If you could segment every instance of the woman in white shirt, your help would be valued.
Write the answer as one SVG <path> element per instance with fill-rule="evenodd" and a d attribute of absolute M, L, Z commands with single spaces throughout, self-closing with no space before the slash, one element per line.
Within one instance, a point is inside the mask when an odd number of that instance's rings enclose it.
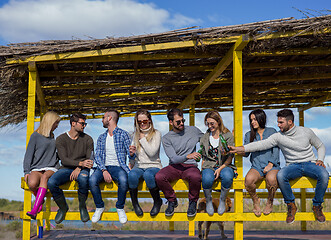
<path fill-rule="evenodd" d="M 130 147 L 130 153 L 136 153 L 136 159 L 130 162 L 129 167 L 131 170 L 128 175 L 129 190 L 134 210 L 137 216 L 143 216 L 143 211 L 139 205 L 137 197 L 139 181 L 144 179 L 154 201 L 154 205 L 150 212 L 150 216 L 155 216 L 159 213 L 162 203 L 157 185 L 155 179 L 156 174 L 162 167 L 161 161 L 159 156 L 160 152 L 161 138 L 161 133 L 154 128 L 150 112 L 144 109 L 141 109 L 136 112 L 134 121 L 135 131 L 133 138 L 133 143 Z"/>

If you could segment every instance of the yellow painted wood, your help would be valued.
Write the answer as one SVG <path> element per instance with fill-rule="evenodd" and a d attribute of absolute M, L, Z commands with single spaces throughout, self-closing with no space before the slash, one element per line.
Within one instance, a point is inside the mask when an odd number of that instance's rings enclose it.
<path fill-rule="evenodd" d="M 297 49 L 277 50 L 272 51 L 254 52 L 250 52 L 246 54 L 249 56 L 275 56 L 279 55 L 279 56 L 298 55 L 326 55 L 331 54 L 331 49 L 327 48 L 299 48 Z"/>
<path fill-rule="evenodd" d="M 195 221 L 189 221 L 189 236 L 194 236 L 195 234 Z"/>
<path fill-rule="evenodd" d="M 51 61 L 68 60 L 81 58 L 94 57 L 98 57 L 112 55 L 120 55 L 125 54 L 140 53 L 154 51 L 174 49 L 184 48 L 191 47 L 196 47 L 200 45 L 194 40 L 187 40 L 189 41 L 172 42 L 156 44 L 151 44 L 134 46 L 115 48 L 94 50 L 77 52 L 61 53 L 52 54 L 44 55 L 29 57 L 25 59 L 19 59 L 21 60 L 14 59 L 10 59 L 5 63 L 10 64 L 25 64 L 30 61 L 40 62 Z M 225 44 L 235 42 L 238 38 L 238 36 L 233 36 L 231 37 L 215 39 L 207 39 L 198 42 L 203 42 L 203 44 L 210 45 Z"/>
<path fill-rule="evenodd" d="M 227 67 L 231 64 L 233 56 L 233 51 L 236 49 L 241 49 L 245 47 L 248 44 L 249 40 L 247 36 L 240 36 L 233 46 L 231 48 L 216 66 L 211 73 L 209 73 L 207 77 L 188 95 L 178 107 L 178 108 L 182 109 L 185 108 L 194 102 L 194 97 L 195 95 L 199 95 L 206 90 Z"/>
<path fill-rule="evenodd" d="M 193 104 L 190 105 L 189 118 L 189 125 L 191 126 L 195 126 L 195 105 Z"/>
<path fill-rule="evenodd" d="M 174 221 L 169 221 L 169 231 L 174 231 Z M 158 217 L 158 216 L 159 215 L 155 216 Z"/>
<path fill-rule="evenodd" d="M 308 109 L 319 105 L 324 102 L 329 101 L 331 98 L 331 93 L 328 94 L 318 99 L 310 102 L 309 104 L 304 106 L 304 107 L 299 108 L 299 111 L 303 111 Z M 331 75 L 330 73 L 329 75 Z"/>
<path fill-rule="evenodd" d="M 29 68 L 29 74 L 28 93 L 28 102 L 27 121 L 27 128 L 26 147 L 28 143 L 31 135 L 34 131 L 34 125 L 35 111 L 36 91 L 37 72 L 36 71 L 36 63 L 34 62 L 29 62 L 28 66 Z"/>
<path fill-rule="evenodd" d="M 39 62 L 43 62 L 52 61 L 57 62 L 67 60 L 66 62 L 72 59 L 88 58 L 109 56 L 110 55 L 119 55 L 139 53 L 154 51 L 164 50 L 185 48 L 192 47 L 198 47 L 202 44 L 207 45 L 212 45 L 227 44 L 236 42 L 240 36 L 230 36 L 232 37 L 220 38 L 204 39 L 200 39 L 199 42 L 192 40 L 185 41 L 143 45 L 133 46 L 118 48 L 102 49 L 86 51 L 77 52 L 61 53 L 42 55 L 38 56 L 34 56 L 23 59 L 8 59 L 5 64 L 25 64 L 31 61 Z M 263 36 L 254 38 L 254 40 L 262 40 L 280 38 L 285 38 L 294 36 L 298 35 L 302 36 L 316 34 L 316 31 L 301 31 L 291 31 L 283 33 L 275 33 L 267 34 Z M 320 32 L 323 34 L 331 32 L 331 30 L 327 28 Z"/>
<path fill-rule="evenodd" d="M 26 212 L 31 210 L 31 197 L 32 195 L 30 191 L 28 190 L 24 190 L 24 196 L 23 213 L 25 218 L 21 217 L 23 220 L 23 225 L 22 238 L 23 240 L 27 240 L 30 239 L 31 223 L 31 218 L 30 218 L 27 216 L 26 215 Z"/>
<path fill-rule="evenodd" d="M 51 228 L 50 220 L 49 219 L 49 215 L 51 211 L 51 197 L 52 197 L 50 193 L 46 196 L 46 208 L 44 213 L 46 218 L 45 223 L 46 227 L 45 225 L 47 231 L 49 231 Z"/>

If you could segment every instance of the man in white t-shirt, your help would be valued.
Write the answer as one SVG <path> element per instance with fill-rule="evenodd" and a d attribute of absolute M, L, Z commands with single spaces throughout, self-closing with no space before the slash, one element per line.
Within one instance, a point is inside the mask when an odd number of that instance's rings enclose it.
<path fill-rule="evenodd" d="M 135 159 L 135 153 L 130 155 L 129 148 L 131 141 L 128 132 L 116 126 L 118 125 L 119 115 L 118 111 L 114 110 L 109 110 L 104 115 L 102 120 L 103 126 L 107 131 L 100 135 L 97 141 L 97 144 L 95 156 L 95 163 L 97 164 L 97 168 L 90 178 L 89 180 L 90 190 L 93 196 L 96 207 L 95 213 L 92 218 L 92 222 L 95 223 L 99 221 L 104 210 L 104 203 L 102 199 L 99 183 L 103 181 L 110 184 L 114 179 L 118 184 L 118 199 L 116 203 L 116 207 L 120 222 L 123 224 L 127 222 L 127 218 L 124 210 L 124 206 L 128 189 L 128 179 L 127 175 L 130 170 L 126 164 L 126 156 L 128 155 L 130 159 Z"/>

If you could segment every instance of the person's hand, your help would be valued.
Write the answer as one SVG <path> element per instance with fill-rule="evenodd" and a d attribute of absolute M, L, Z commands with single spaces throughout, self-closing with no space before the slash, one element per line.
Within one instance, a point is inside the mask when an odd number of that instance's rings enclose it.
<path fill-rule="evenodd" d="M 316 163 L 316 165 L 321 166 L 325 168 L 326 168 L 326 167 L 323 161 L 319 160 L 317 160 Z"/>
<path fill-rule="evenodd" d="M 194 153 L 188 154 L 186 158 L 188 159 L 192 159 L 197 160 L 201 158 L 201 154 L 197 152 L 192 152 Z"/>
<path fill-rule="evenodd" d="M 76 180 L 77 179 L 79 174 L 80 174 L 81 170 L 78 166 L 71 174 L 70 177 L 70 181 Z"/>
<path fill-rule="evenodd" d="M 111 183 L 112 182 L 112 178 L 110 174 L 106 169 L 104 172 L 103 170 L 103 176 L 106 183 Z"/>
<path fill-rule="evenodd" d="M 228 146 L 230 150 L 229 154 L 230 153 L 236 153 L 240 155 L 244 155 L 245 154 L 245 150 L 243 146 L 236 147 L 234 146 Z"/>
<path fill-rule="evenodd" d="M 29 174 L 25 174 L 24 177 L 25 182 L 28 183 L 28 180 Z"/>
<path fill-rule="evenodd" d="M 136 153 L 136 146 L 130 145 L 129 148 L 129 153 L 131 157 Z"/>
<path fill-rule="evenodd" d="M 91 169 L 93 166 L 93 160 L 87 159 L 85 160 L 81 162 L 80 161 L 80 166 Z"/>
<path fill-rule="evenodd" d="M 273 167 L 273 163 L 269 162 L 267 166 L 264 168 L 263 173 L 265 173 L 265 174 L 270 171 Z"/>
<path fill-rule="evenodd" d="M 219 169 L 215 170 L 214 175 L 215 175 L 215 179 L 214 180 L 218 179 L 220 175 L 220 173 L 222 169 L 221 168 L 217 168 Z"/>

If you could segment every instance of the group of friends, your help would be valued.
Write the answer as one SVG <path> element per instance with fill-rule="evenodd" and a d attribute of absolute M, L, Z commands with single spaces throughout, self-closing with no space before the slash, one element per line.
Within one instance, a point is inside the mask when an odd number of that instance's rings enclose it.
<path fill-rule="evenodd" d="M 50 111 L 44 115 L 37 130 L 31 135 L 24 158 L 24 178 L 36 198 L 33 208 L 25 214 L 34 219 L 41 210 L 48 188 L 59 208 L 55 218 L 55 223 L 62 223 L 69 208 L 60 186 L 74 179 L 78 184 L 78 198 L 81 221 L 86 222 L 90 220 L 86 205 L 89 189 L 92 193 L 96 209 L 92 218 L 94 223 L 99 221 L 105 208 L 99 185 L 102 181 L 109 183 L 113 181 L 117 182 L 118 188 L 116 207 L 120 223 L 127 223 L 127 218 L 124 208 L 127 192 L 129 191 L 135 213 L 139 216 L 144 215 L 138 200 L 138 186 L 140 181 L 145 181 L 154 202 L 149 214 L 153 217 L 158 214 L 163 203 L 160 194 L 160 189 L 169 203 L 164 214 L 171 217 L 179 203 L 171 183 L 179 179 L 186 180 L 189 185 L 187 217 L 196 216 L 200 189 L 202 185 L 206 201 L 206 210 L 209 215 L 214 215 L 212 200 L 213 182 L 219 178 L 221 182 L 220 200 L 217 212 L 221 216 L 226 210 L 225 201 L 236 174 L 236 167 L 233 163 L 235 153 L 250 157 L 251 167 L 245 178 L 245 186 L 253 201 L 253 211 L 256 216 L 261 216 L 260 200 L 256 193 L 256 183 L 262 179 L 266 180 L 268 198 L 263 212 L 266 216 L 272 212 L 274 195 L 279 186 L 288 208 L 286 223 L 293 223 L 296 211 L 295 198 L 289 181 L 303 176 L 307 176 L 317 180 L 313 202 L 313 211 L 318 222 L 326 222 L 322 209 L 323 198 L 328 185 L 329 175 L 324 165 L 325 149 L 324 145 L 311 129 L 294 125 L 294 116 L 292 110 L 284 109 L 277 113 L 278 133 L 274 128 L 266 127 L 266 113 L 260 109 L 252 111 L 249 115 L 250 131 L 245 134 L 244 146 L 234 147 L 234 138 L 232 132 L 224 125 L 221 115 L 216 111 L 210 111 L 205 115 L 204 122 L 208 129 L 206 133 L 202 133 L 197 127 L 184 125 L 185 121 L 182 110 L 174 108 L 168 111 L 167 116 L 172 129 L 162 137 L 160 131 L 155 129 L 150 112 L 144 109 L 139 110 L 135 113 L 133 138 L 126 131 L 118 127 L 119 111 L 109 110 L 103 115 L 102 124 L 106 131 L 99 136 L 95 151 L 93 139 L 83 131 L 86 126 L 86 116 L 80 113 L 75 113 L 70 116 L 70 130 L 55 138 L 53 132 L 57 127 L 61 119 L 57 113 Z M 160 157 L 161 141 L 170 165 L 162 167 Z M 286 161 L 286 167 L 280 168 L 279 149 L 281 149 Z M 94 162 L 98 168 L 90 175 Z M 317 149 L 317 159 L 314 154 L 313 147 Z M 202 147 L 196 152 L 197 142 Z M 200 171 L 197 161 L 202 161 Z M 227 145 L 221 144 L 225 140 Z"/>

